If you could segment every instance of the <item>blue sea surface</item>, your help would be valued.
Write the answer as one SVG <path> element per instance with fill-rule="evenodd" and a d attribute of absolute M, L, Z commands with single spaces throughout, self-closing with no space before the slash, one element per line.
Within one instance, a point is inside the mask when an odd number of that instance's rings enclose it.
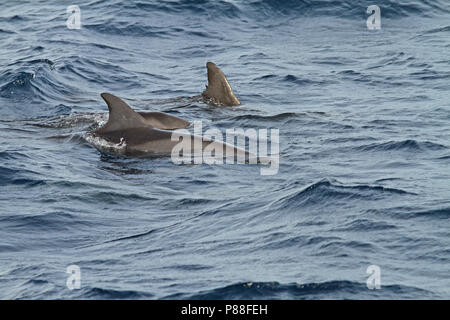
<path fill-rule="evenodd" d="M 0 1 L 0 299 L 450 299 L 450 2 L 446 0 L 401 1 L 267 0 L 78 1 Z M 168 158 L 149 159 L 129 158 L 100 152 L 87 141 L 85 134 L 107 119 L 107 108 L 99 93 L 107 91 L 125 99 L 137 111 L 162 111 L 191 121 L 202 120 L 205 128 L 280 129 L 280 166 L 277 175 L 261 176 L 261 165 L 176 165 Z M 188 98 L 200 94 L 207 83 L 206 61 L 213 61 L 222 69 L 243 105 L 235 107 L 216 107 Z M 368 5 L 381 7 L 381 30 L 369 30 L 366 25 Z M 81 29 L 67 29 L 67 6 L 77 4 L 81 10 Z M 67 285 L 69 265 L 80 266 L 82 287 L 70 291 Z M 381 289 L 369 290 L 367 267 L 379 266 Z"/>

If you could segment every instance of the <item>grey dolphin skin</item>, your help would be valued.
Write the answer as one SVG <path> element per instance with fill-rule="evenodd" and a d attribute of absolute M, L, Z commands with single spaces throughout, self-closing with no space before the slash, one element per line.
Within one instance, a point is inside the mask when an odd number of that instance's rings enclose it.
<path fill-rule="evenodd" d="M 241 103 L 239 99 L 235 96 L 229 83 L 223 72 L 212 62 L 207 62 L 206 66 L 208 73 L 208 85 L 206 86 L 206 90 L 201 94 L 207 101 L 217 105 L 232 106 L 240 105 Z"/>
<path fill-rule="evenodd" d="M 171 130 L 183 128 L 189 126 L 189 122 L 183 119 L 165 113 L 159 112 L 138 112 L 145 120 L 148 125 L 160 129 Z"/>
<path fill-rule="evenodd" d="M 159 112 L 147 112 L 137 113 L 121 99 L 109 93 L 102 93 L 101 95 L 107 104 L 109 109 L 109 120 L 105 126 L 97 130 L 98 134 L 114 131 L 123 128 L 135 128 L 144 126 L 148 126 L 161 129 L 176 129 L 188 127 L 189 122 L 177 117 L 167 114 Z"/>
<path fill-rule="evenodd" d="M 93 134 L 115 144 L 123 144 L 126 149 L 120 153 L 129 156 L 145 157 L 166 156 L 170 156 L 174 147 L 179 144 L 179 140 L 172 141 L 172 135 L 173 131 L 163 130 L 169 128 L 185 128 L 189 123 L 182 119 L 170 115 L 159 113 L 147 113 L 141 114 L 135 111 L 125 102 L 121 99 L 109 93 L 102 93 L 101 96 L 107 104 L 109 109 L 109 118 L 107 123 L 102 127 L 94 131 Z M 196 154 L 208 146 L 223 150 L 223 154 L 229 156 L 236 156 L 240 154 L 249 155 L 246 151 L 227 144 L 205 139 L 197 136 L 185 134 L 177 134 L 187 140 L 191 139 L 189 144 L 192 148 L 191 153 Z M 193 148 L 201 148 L 197 151 Z"/>

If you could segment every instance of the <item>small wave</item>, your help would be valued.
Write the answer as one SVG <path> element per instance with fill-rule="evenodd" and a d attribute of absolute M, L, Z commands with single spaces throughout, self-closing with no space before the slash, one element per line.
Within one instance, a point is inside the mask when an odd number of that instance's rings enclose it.
<path fill-rule="evenodd" d="M 403 52 L 396 53 L 392 53 L 390 52 L 388 57 L 376 62 L 372 65 L 367 68 L 369 70 L 385 67 L 393 66 L 414 65 L 415 65 L 416 58 L 413 56 L 408 55 Z"/>
<path fill-rule="evenodd" d="M 153 27 L 154 26 L 146 26 L 139 23 L 131 23 L 119 24 L 111 19 L 107 21 L 95 24 L 85 24 L 83 28 L 100 33 L 108 34 L 113 35 L 118 35 L 138 37 L 160 38 L 169 36 L 172 32 L 176 32 L 177 29 Z"/>
<path fill-rule="evenodd" d="M 89 288 L 82 288 L 81 293 L 80 291 L 80 296 L 84 298 L 103 299 L 111 300 L 116 299 L 149 299 L 155 296 L 151 293 L 133 290 L 124 290 L 110 289 L 95 287 Z"/>
<path fill-rule="evenodd" d="M 31 88 L 31 82 L 35 77 L 35 72 L 21 72 L 14 74 L 11 72 L 7 72 L 4 76 L 3 74 L 1 81 L 7 82 L 0 86 L 0 96 L 6 98 L 10 98 L 19 92 L 27 90 Z"/>
<path fill-rule="evenodd" d="M 450 216 L 450 208 L 440 208 L 442 209 L 437 209 L 429 210 L 414 212 L 413 215 L 415 216 L 434 217 L 432 218 L 448 219 Z"/>
<path fill-rule="evenodd" d="M 410 77 L 411 76 L 419 80 L 435 80 L 446 79 L 450 79 L 450 72 L 437 71 L 427 68 L 421 70 L 416 72 L 410 73 Z"/>
<path fill-rule="evenodd" d="M 441 27 L 428 30 L 423 33 L 424 34 L 431 34 L 445 32 L 450 32 L 450 26 L 444 26 L 446 27 Z"/>
<path fill-rule="evenodd" d="M 392 87 L 407 86 L 411 84 L 406 81 L 400 81 L 392 77 L 383 77 L 379 75 L 371 74 L 366 74 L 350 69 L 349 70 L 345 70 L 338 73 L 342 78 L 344 80 L 348 80 L 373 86 L 381 86 Z M 384 66 L 380 64 L 376 64 L 376 65 L 369 68 L 373 69 L 376 68 Z"/>
<path fill-rule="evenodd" d="M 68 78 L 72 78 L 74 77 L 94 83 L 102 84 L 109 83 L 122 82 L 136 79 L 136 75 L 132 74 L 120 66 L 100 59 L 92 58 L 87 58 L 75 56 L 69 56 L 57 60 L 58 67 L 55 69 L 60 73 Z"/>
<path fill-rule="evenodd" d="M 7 17 L 0 17 L 0 22 L 8 22 L 8 23 L 24 21 L 28 20 L 29 19 L 25 16 L 14 15 Z"/>
<path fill-rule="evenodd" d="M 338 243 L 342 244 L 341 249 L 346 246 L 339 237 L 331 236 L 330 237 L 314 236 L 299 235 L 294 236 L 281 232 L 275 232 L 264 237 L 264 244 L 259 248 L 266 250 L 266 249 L 273 250 L 284 250 L 290 247 L 302 247 L 318 245 L 325 246 L 326 244 L 338 242 Z"/>
<path fill-rule="evenodd" d="M 81 125 L 95 126 L 95 128 L 101 127 L 107 122 L 108 118 L 108 114 L 82 113 L 77 113 L 68 115 L 66 114 L 40 119 L 36 122 L 31 122 L 30 125 L 45 128 L 64 129 L 77 127 Z M 67 112 L 72 109 L 68 106 L 61 104 L 56 107 L 58 107 L 67 113 Z"/>
<path fill-rule="evenodd" d="M 256 10 L 260 14 L 271 16 L 277 15 L 294 16 L 321 16 L 347 18 L 353 18 L 357 16 L 365 17 L 365 9 L 374 2 L 366 1 L 356 3 L 350 0 L 339 1 L 331 0 L 288 0 L 284 1 L 274 0 L 257 0 L 249 3 L 250 9 Z M 437 15 L 441 15 L 449 13 L 450 9 L 446 0 L 434 0 L 418 1 L 420 0 L 406 1 L 379 0 L 376 4 L 381 8 L 383 17 L 390 18 L 398 18 L 412 16 L 418 16 L 427 17 Z"/>
<path fill-rule="evenodd" d="M 178 207 L 199 206 L 203 206 L 210 203 L 214 202 L 215 201 L 210 199 L 194 198 L 183 198 L 175 201 L 173 200 L 168 201 L 167 206 L 172 207 Z"/>
<path fill-rule="evenodd" d="M 32 176 L 38 176 L 38 174 L 32 171 L 24 169 L 14 169 L 2 166 L 0 166 L 0 186 L 11 185 L 21 185 L 27 187 L 31 187 L 46 184 L 45 180 L 32 178 Z"/>
<path fill-rule="evenodd" d="M 436 159 L 440 160 L 450 160 L 450 155 L 444 155 L 446 156 L 442 156 Z"/>
<path fill-rule="evenodd" d="M 273 115 L 262 115 L 250 114 L 237 116 L 232 118 L 231 121 L 235 121 L 250 120 L 254 120 L 263 122 L 270 121 L 278 121 L 295 118 L 297 117 L 297 113 L 289 112 L 284 112 L 286 113 L 282 113 Z"/>
<path fill-rule="evenodd" d="M 140 1 L 135 3 L 131 2 L 127 2 L 124 6 L 125 9 L 130 9 L 149 10 L 161 12 L 178 14 L 182 12 L 186 11 L 192 14 L 210 17 L 223 17 L 234 18 L 238 16 L 240 12 L 239 8 L 232 2 L 221 0 L 205 0 L 201 1 L 191 0 L 179 0 L 175 1 L 162 1 L 153 3 L 149 3 Z"/>
<path fill-rule="evenodd" d="M 340 65 L 344 66 L 348 65 L 357 64 L 357 60 L 352 59 L 340 56 L 328 56 L 330 57 L 318 58 L 312 59 L 311 61 L 316 64 L 323 65 L 327 65 L 338 66 Z"/>
<path fill-rule="evenodd" d="M 18 229 L 31 231 L 29 230 L 33 229 L 39 230 L 39 232 L 49 231 L 53 231 L 70 230 L 76 226 L 84 225 L 84 223 L 76 220 L 71 214 L 60 212 L 51 212 L 46 214 L 34 215 L 19 215 L 2 217 L 2 223 L 8 225 L 9 230 L 16 230 Z"/>
<path fill-rule="evenodd" d="M 3 185 L 9 184 L 12 185 L 21 185 L 27 187 L 32 187 L 46 184 L 46 181 L 44 180 L 39 179 L 23 178 L 17 178 L 15 179 L 11 179 L 13 180 L 3 182 Z"/>
<path fill-rule="evenodd" d="M 239 283 L 207 291 L 200 292 L 192 295 L 175 295 L 166 297 L 165 299 L 175 299 L 179 298 L 197 300 L 243 300 L 266 299 L 349 299 L 378 299 L 382 297 L 393 299 L 397 298 L 408 299 L 423 299 L 433 297 L 433 293 L 419 288 L 401 285 L 384 285 L 382 290 L 368 290 L 366 284 L 356 282 L 340 280 L 317 283 L 294 284 L 281 284 L 277 282 L 255 282 Z"/>
<path fill-rule="evenodd" d="M 149 19 L 148 15 L 138 14 L 141 12 L 158 14 L 157 19 L 161 19 L 161 15 L 177 15 L 177 19 L 182 15 L 194 15 L 209 19 L 237 18 L 240 14 L 239 8 L 231 2 L 213 0 L 205 1 L 179 0 L 177 1 L 163 1 L 150 3 L 142 2 L 133 2 L 113 3 L 109 5 L 109 11 L 119 17 L 112 19 L 110 18 L 96 21 L 96 23 L 84 24 L 83 28 L 104 34 L 117 35 L 152 38 L 166 38 L 182 34 L 190 36 L 197 36 L 203 38 L 213 38 L 222 39 L 222 34 L 213 32 L 214 31 L 204 32 L 182 27 L 160 27 L 148 23 Z M 124 13 L 134 17 L 133 22 L 119 19 Z"/>
<path fill-rule="evenodd" d="M 70 106 L 66 105 L 61 103 L 62 104 L 55 105 L 53 108 L 53 110 L 51 110 L 52 114 L 61 115 L 66 115 L 71 113 L 72 109 Z"/>
<path fill-rule="evenodd" d="M 190 0 L 177 0 L 175 1 L 161 1 L 148 3 L 143 1 L 115 2 L 109 4 L 108 10 L 109 16 L 117 13 L 128 14 L 139 20 L 142 16 L 139 12 L 149 12 L 161 15 L 194 15 L 209 20 L 239 19 L 243 21 L 250 19 L 256 19 L 260 21 L 262 17 L 311 17 L 322 16 L 344 18 L 366 17 L 366 9 L 373 2 L 367 1 L 357 4 L 350 0 L 339 1 L 333 0 L 265 0 L 243 1 L 205 0 L 200 1 Z M 405 2 L 386 0 L 379 0 L 376 4 L 381 8 L 383 17 L 390 18 L 399 18 L 411 16 L 427 17 L 446 14 L 450 12 L 447 0 L 430 0 L 422 1 L 416 0 Z M 132 32 L 134 36 L 154 36 L 159 37 L 162 33 L 168 31 L 152 29 L 152 26 L 142 27 L 143 23 L 129 25 L 122 23 L 115 25 L 115 21 L 108 20 L 96 24 L 84 25 L 88 28 L 93 28 L 98 31 L 110 34 L 125 34 Z M 92 8 L 100 9 L 103 4 L 96 2 L 86 5 Z"/>
<path fill-rule="evenodd" d="M 293 208 L 298 208 L 299 206 L 312 205 L 320 205 L 328 203 L 331 201 L 343 200 L 347 201 L 356 199 L 370 201 L 378 200 L 383 197 L 395 195 L 400 195 L 413 194 L 400 189 L 388 188 L 382 186 L 360 185 L 343 185 L 336 181 L 331 181 L 324 179 L 298 191 L 293 192 L 273 202 L 270 206 L 278 209 Z"/>
<path fill-rule="evenodd" d="M 0 34 L 8 34 L 6 35 L 14 34 L 15 32 L 10 30 L 2 29 L 0 29 Z"/>
<path fill-rule="evenodd" d="M 199 264 L 175 264 L 175 265 L 163 267 L 165 269 L 177 270 L 184 271 L 201 271 L 211 269 L 213 269 L 213 267 L 209 265 Z"/>
<path fill-rule="evenodd" d="M 89 194 L 85 194 L 78 196 L 72 196 L 69 198 L 79 200 L 82 202 L 91 203 L 99 203 L 118 204 L 122 204 L 125 202 L 130 201 L 134 204 L 139 202 L 143 202 L 155 200 L 159 200 L 157 198 L 145 196 L 143 195 L 130 193 L 130 194 L 121 193 L 109 191 L 110 192 L 96 192 Z"/>
<path fill-rule="evenodd" d="M 383 143 L 375 143 L 368 145 L 359 146 L 354 148 L 354 150 L 366 152 L 391 151 L 409 151 L 413 152 L 422 151 L 420 152 L 429 151 L 433 151 L 449 149 L 446 146 L 428 141 L 419 141 L 408 139 L 410 140 L 395 141 L 391 141 Z"/>
<path fill-rule="evenodd" d="M 42 80 L 47 78 L 51 78 L 51 74 L 46 72 L 45 66 L 49 70 L 54 70 L 55 62 L 46 58 L 35 59 L 31 57 L 20 59 L 8 65 L 9 69 L 0 76 L 0 97 L 10 98 L 14 98 L 18 96 L 24 96 L 28 97 L 40 94 L 38 93 L 44 89 L 40 86 L 44 84 Z M 56 81 L 48 80 L 52 84 L 56 84 Z"/>
<path fill-rule="evenodd" d="M 8 66 L 12 66 L 16 65 L 21 66 L 29 66 L 27 67 L 34 66 L 39 66 L 43 64 L 49 65 L 48 66 L 52 69 L 54 68 L 55 64 L 52 60 L 44 58 L 40 58 L 42 59 L 30 59 L 32 60 L 25 59 L 21 59 L 9 64 Z"/>
<path fill-rule="evenodd" d="M 20 160 L 29 159 L 31 158 L 27 155 L 23 153 L 16 151 L 0 151 L 0 159 L 3 160 L 15 160 L 13 161 Z M 0 176 L 2 173 L 1 174 L 2 167 L 0 167 L 0 168 Z"/>
<path fill-rule="evenodd" d="M 448 208 L 442 208 L 423 210 L 417 211 L 419 210 L 408 210 L 405 212 L 401 211 L 400 213 L 394 215 L 397 217 L 405 219 L 416 218 L 420 218 L 418 217 L 430 219 L 428 218 L 435 219 L 448 219 L 450 216 L 450 207 L 446 207 Z"/>
<path fill-rule="evenodd" d="M 105 170 L 112 173 L 120 176 L 129 175 L 137 175 L 150 174 L 154 173 L 154 171 L 149 169 L 145 169 L 131 168 L 126 166 L 112 167 L 106 166 L 102 166 L 101 169 Z"/>
<path fill-rule="evenodd" d="M 32 60 L 20 61 L 19 65 L 10 67 L 5 73 L 0 76 L 0 97 L 8 99 L 7 110 L 3 110 L 8 116 L 20 114 L 19 117 L 27 119 L 48 115 L 49 111 L 53 114 L 60 114 L 67 113 L 71 111 L 65 102 L 79 103 L 79 99 L 72 96 L 80 91 L 74 88 L 69 82 L 54 71 L 54 62 L 48 59 L 34 59 Z M 30 105 L 35 107 L 30 109 Z M 55 106 L 55 102 L 59 103 Z"/>
<path fill-rule="evenodd" d="M 357 219 L 355 220 L 350 222 L 343 225 L 337 227 L 332 230 L 335 231 L 345 231 L 343 232 L 352 231 L 357 231 L 364 232 L 373 231 L 388 230 L 395 229 L 398 227 L 396 226 L 383 221 L 375 221 L 367 219 Z"/>
<path fill-rule="evenodd" d="M 256 81 L 272 79 L 278 81 L 287 85 L 309 86 L 312 85 L 324 85 L 330 82 L 331 81 L 319 81 L 313 80 L 309 78 L 296 76 L 291 74 L 288 74 L 284 76 L 280 76 L 273 74 L 270 74 L 262 76 L 253 79 L 253 81 Z"/>

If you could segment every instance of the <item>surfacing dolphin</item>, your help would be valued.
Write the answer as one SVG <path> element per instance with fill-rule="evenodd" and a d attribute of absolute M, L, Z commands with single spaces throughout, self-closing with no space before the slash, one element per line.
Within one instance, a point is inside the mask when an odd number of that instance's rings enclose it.
<path fill-rule="evenodd" d="M 182 100 L 183 98 L 194 101 L 202 101 L 205 103 L 216 106 L 234 106 L 241 105 L 241 101 L 237 98 L 232 89 L 225 75 L 222 71 L 217 65 L 212 62 L 207 62 L 206 65 L 207 69 L 208 83 L 205 90 L 199 95 L 191 97 L 180 97 L 169 99 L 164 100 L 164 102 L 172 102 Z"/>
<path fill-rule="evenodd" d="M 216 67 L 218 66 L 212 62 L 207 62 L 206 66 L 208 74 L 208 84 L 205 91 L 202 94 L 206 101 L 206 102 L 211 103 L 216 105 L 233 106 L 240 105 L 241 103 L 239 99 L 235 96 L 229 83 L 226 77 L 220 68 Z"/>
<path fill-rule="evenodd" d="M 170 156 L 176 145 L 180 143 L 179 139 L 172 140 L 173 131 L 163 130 L 166 129 L 174 129 L 183 128 L 189 125 L 189 122 L 177 117 L 159 112 L 147 113 L 139 113 L 135 111 L 123 100 L 109 93 L 102 93 L 101 96 L 107 104 L 109 109 L 109 118 L 107 123 L 102 127 L 92 132 L 96 136 L 101 138 L 120 147 L 115 150 L 108 149 L 108 151 L 116 152 L 126 156 L 147 157 Z M 207 146 L 209 149 L 222 150 L 223 155 L 235 157 L 239 155 L 250 156 L 246 151 L 227 144 L 197 136 L 186 134 L 177 134 L 177 136 L 190 141 L 191 150 L 191 154 L 200 154 Z M 99 143 L 96 147 L 104 151 Z"/>

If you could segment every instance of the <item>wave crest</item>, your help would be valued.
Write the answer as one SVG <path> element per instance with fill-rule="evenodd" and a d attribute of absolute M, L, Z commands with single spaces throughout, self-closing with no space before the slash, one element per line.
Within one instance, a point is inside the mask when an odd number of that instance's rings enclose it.
<path fill-rule="evenodd" d="M 198 293 L 187 297 L 187 299 L 200 300 L 232 300 L 273 299 L 331 299 L 365 299 L 375 299 L 383 297 L 394 298 L 400 296 L 407 299 L 428 298 L 433 297 L 432 293 L 426 290 L 414 287 L 399 285 L 387 285 L 383 286 L 383 290 L 368 290 L 366 284 L 357 282 L 341 280 L 336 280 L 317 283 L 294 284 L 281 284 L 277 282 L 256 282 L 238 283 L 215 289 Z M 167 299 L 180 298 L 186 298 L 184 295 L 168 296 Z"/>

